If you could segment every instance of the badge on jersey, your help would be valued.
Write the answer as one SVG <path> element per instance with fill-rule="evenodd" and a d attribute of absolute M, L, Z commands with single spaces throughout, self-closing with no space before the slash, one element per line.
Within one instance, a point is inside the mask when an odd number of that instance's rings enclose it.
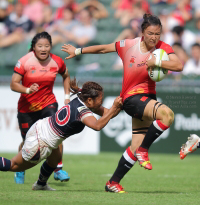
<path fill-rule="evenodd" d="M 120 43 L 120 47 L 125 47 L 125 40 L 121 40 Z"/>
<path fill-rule="evenodd" d="M 77 108 L 79 112 L 83 111 L 88 108 L 84 107 L 86 106 L 82 106 Z"/>
<path fill-rule="evenodd" d="M 15 67 L 20 68 L 21 66 L 21 65 L 20 61 L 18 61 L 15 66 Z"/>

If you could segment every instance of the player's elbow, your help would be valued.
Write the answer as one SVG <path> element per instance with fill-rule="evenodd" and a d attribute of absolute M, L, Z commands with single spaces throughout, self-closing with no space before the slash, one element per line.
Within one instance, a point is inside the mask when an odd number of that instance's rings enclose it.
<path fill-rule="evenodd" d="M 94 128 L 95 131 L 99 131 L 103 128 L 99 125 L 96 125 Z"/>
<path fill-rule="evenodd" d="M 10 87 L 10 88 L 12 91 L 16 91 L 14 89 L 14 84 L 11 80 Z"/>
<path fill-rule="evenodd" d="M 177 70 L 178 72 L 182 72 L 183 70 L 183 64 L 181 63 L 180 62 L 177 66 Z"/>

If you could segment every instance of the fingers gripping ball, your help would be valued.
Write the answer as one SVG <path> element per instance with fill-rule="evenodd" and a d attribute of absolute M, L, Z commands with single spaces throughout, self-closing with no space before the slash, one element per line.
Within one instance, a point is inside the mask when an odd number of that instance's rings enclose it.
<path fill-rule="evenodd" d="M 169 61 L 169 58 L 166 52 L 162 49 L 155 49 L 157 50 L 153 51 L 153 55 L 155 56 L 156 60 L 156 66 L 153 68 L 149 68 L 148 70 L 148 74 L 151 79 L 156 82 L 158 82 L 164 79 L 166 76 L 168 72 L 168 70 L 162 68 L 161 61 Z M 150 57 L 151 59 L 151 56 Z"/>

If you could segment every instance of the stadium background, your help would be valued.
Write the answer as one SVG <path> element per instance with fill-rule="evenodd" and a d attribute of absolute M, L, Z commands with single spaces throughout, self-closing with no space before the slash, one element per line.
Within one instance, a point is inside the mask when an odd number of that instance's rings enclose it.
<path fill-rule="evenodd" d="M 64 0 L 65 4 L 72 10 L 75 18 L 78 23 L 82 22 L 82 17 L 80 13 L 83 8 L 95 10 L 96 12 L 101 11 L 100 19 L 97 19 L 92 11 L 91 25 L 94 30 L 93 36 L 88 35 L 88 40 L 85 44 L 81 44 L 81 47 L 97 44 L 106 44 L 132 36 L 135 37 L 141 35 L 139 28 L 141 21 L 142 14 L 147 11 L 160 16 L 163 24 L 163 31 L 162 40 L 168 40 L 172 46 L 177 42 L 178 48 L 174 47 L 176 54 L 180 57 L 182 62 L 186 66 L 188 61 L 194 58 L 191 47 L 195 42 L 199 42 L 200 32 L 199 24 L 200 20 L 199 7 L 198 1 L 179 0 L 163 1 L 156 0 L 152 1 L 133 1 L 133 8 L 125 10 L 129 15 L 130 21 L 121 17 L 116 19 L 118 11 L 123 8 L 119 1 L 99 0 L 100 1 L 90 0 L 86 7 L 78 8 L 84 1 L 78 0 L 74 1 Z M 18 34 L 17 31 L 8 32 L 5 21 L 1 19 L 0 26 L 0 91 L 1 95 L 0 108 L 0 152 L 16 152 L 19 143 L 21 139 L 17 125 L 17 110 L 16 110 L 19 94 L 12 92 L 9 87 L 9 84 L 13 69 L 18 59 L 27 53 L 30 46 L 31 36 L 37 32 L 43 30 L 51 31 L 51 25 L 62 25 L 62 18 L 57 16 L 59 10 L 54 3 L 59 1 L 41 1 L 33 0 L 28 4 L 22 0 L 25 7 L 38 3 L 42 5 L 44 9 L 48 8 L 52 9 L 52 24 L 45 27 L 43 23 L 34 22 L 34 27 L 29 31 L 23 31 L 23 38 L 18 39 L 11 45 L 4 45 L 5 39 L 13 35 Z M 157 83 L 157 96 L 159 100 L 169 106 L 175 112 L 175 121 L 171 128 L 160 137 L 151 148 L 151 152 L 168 153 L 177 153 L 181 145 L 191 133 L 199 134 L 200 124 L 199 110 L 198 106 L 200 102 L 199 93 L 200 93 L 198 72 L 200 62 L 195 71 L 192 67 L 190 72 L 184 72 L 180 74 L 174 73 L 170 73 L 167 78 L 161 82 Z M 119 95 L 121 89 L 122 77 L 122 66 L 116 53 L 102 55 L 83 55 L 65 62 L 69 70 L 71 78 L 76 77 L 81 84 L 87 81 L 93 80 L 103 85 L 105 91 L 104 104 L 108 109 L 111 105 L 115 96 Z M 78 136 L 74 136 L 64 142 L 65 153 L 83 153 L 96 154 L 102 151 L 118 151 L 122 152 L 130 143 L 131 137 L 131 119 L 122 111 L 115 119 L 111 120 L 107 126 L 99 133 L 92 131 L 88 129 Z M 62 78 L 58 75 L 55 85 L 55 94 L 60 107 L 63 105 L 64 99 L 62 83 Z M 16 1 L 8 1 L 0 0 L 0 10 L 5 10 L 8 17 L 15 10 L 15 5 Z M 62 43 L 58 42 L 53 46 L 52 53 L 58 55 L 64 59 L 65 53 L 60 51 Z M 76 41 L 70 41 L 65 35 L 61 41 L 78 46 Z M 182 19 L 184 11 L 187 14 Z M 177 32 L 184 28 L 181 34 Z M 72 5 L 76 3 L 76 10 Z M 122 0 L 121 3 L 126 2 L 126 0 Z M 62 5 L 64 9 L 66 5 Z"/>

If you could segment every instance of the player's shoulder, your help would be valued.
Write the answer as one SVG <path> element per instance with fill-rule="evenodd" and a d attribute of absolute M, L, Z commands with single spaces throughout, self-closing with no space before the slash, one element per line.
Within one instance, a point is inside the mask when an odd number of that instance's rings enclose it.
<path fill-rule="evenodd" d="M 62 58 L 54 54 L 50 53 L 50 57 L 57 63 L 59 67 L 63 67 L 62 66 L 64 62 Z"/>
<path fill-rule="evenodd" d="M 121 40 L 117 42 L 118 46 L 118 48 L 124 48 L 122 47 L 126 48 L 136 45 L 140 40 L 139 36 L 138 38 L 131 39 L 127 39 Z"/>
<path fill-rule="evenodd" d="M 18 60 L 18 62 L 23 63 L 23 64 L 27 61 L 34 56 L 34 52 L 32 51 L 28 53 Z"/>
<path fill-rule="evenodd" d="M 168 44 L 160 40 L 155 47 L 157 48 L 155 49 L 162 49 L 166 48 L 170 48 L 172 47 Z"/>

